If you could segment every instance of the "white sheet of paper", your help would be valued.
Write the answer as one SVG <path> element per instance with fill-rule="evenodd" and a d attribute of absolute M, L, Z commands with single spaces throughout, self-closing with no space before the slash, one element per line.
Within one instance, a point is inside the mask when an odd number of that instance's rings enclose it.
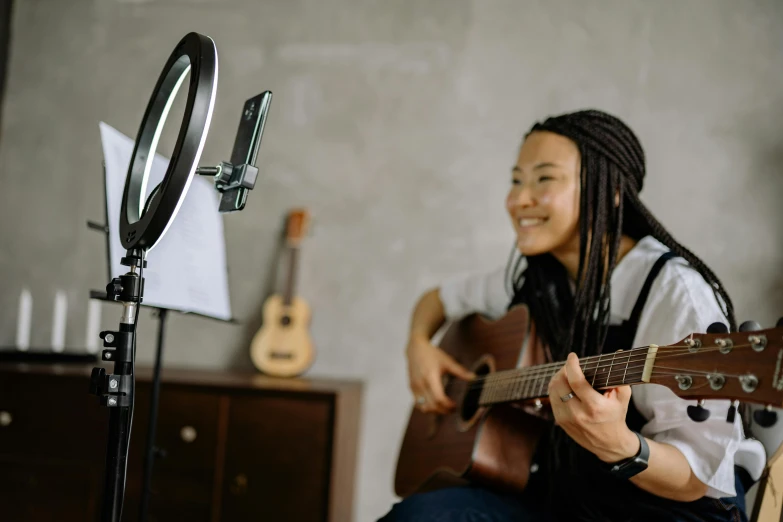
<path fill-rule="evenodd" d="M 222 215 L 218 212 L 219 195 L 211 181 L 195 176 L 180 209 L 164 236 L 147 255 L 147 266 L 142 273 L 145 279 L 143 304 L 183 312 L 193 312 L 225 320 L 231 317 Z M 109 233 L 109 252 L 112 278 L 127 272 L 129 268 L 121 265 L 121 259 L 126 253 L 119 240 L 119 218 L 127 173 L 135 141 L 104 122 L 100 122 L 100 131 L 105 163 L 105 177 Z M 145 196 L 163 179 L 169 160 L 156 153 L 151 169 Z"/>

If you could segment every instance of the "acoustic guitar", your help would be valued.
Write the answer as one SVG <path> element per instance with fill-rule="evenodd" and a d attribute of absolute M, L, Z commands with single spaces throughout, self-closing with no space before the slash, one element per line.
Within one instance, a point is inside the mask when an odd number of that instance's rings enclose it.
<path fill-rule="evenodd" d="M 521 491 L 526 487 L 536 446 L 551 421 L 548 407 L 548 384 L 565 362 L 518 368 L 521 353 L 541 348 L 526 306 L 520 304 L 495 322 L 475 314 L 451 324 L 439 346 L 477 376 L 472 382 L 448 377 L 445 393 L 458 405 L 454 412 L 443 415 L 412 410 L 399 453 L 395 476 L 395 493 L 401 497 L 424 491 L 473 482 L 508 491 Z M 598 390 L 624 385 L 658 384 L 668 387 L 679 397 L 693 400 L 722 399 L 767 405 L 755 414 L 773 415 L 769 407 L 783 407 L 783 325 L 780 321 L 777 328 L 749 332 L 692 334 L 675 344 L 664 346 L 654 345 L 580 359 L 580 365 L 588 381 Z M 688 407 L 692 418 L 706 418 L 707 410 L 699 403 Z"/>
<path fill-rule="evenodd" d="M 287 215 L 286 236 L 286 245 L 288 253 L 288 269 L 283 291 L 272 295 L 265 302 L 263 308 L 263 324 L 251 342 L 250 353 L 253 363 L 257 369 L 271 376 L 288 377 L 300 375 L 310 367 L 314 359 L 314 349 L 309 329 L 311 317 L 310 307 L 305 300 L 295 294 L 295 287 L 299 249 L 302 239 L 306 235 L 309 222 L 309 212 L 304 209 L 294 209 Z"/>

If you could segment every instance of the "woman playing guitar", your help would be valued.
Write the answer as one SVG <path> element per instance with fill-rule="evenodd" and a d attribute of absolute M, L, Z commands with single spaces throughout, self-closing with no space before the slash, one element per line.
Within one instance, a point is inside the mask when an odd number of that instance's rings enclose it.
<path fill-rule="evenodd" d="M 612 388 L 600 394 L 584 377 L 578 358 L 656 343 L 672 342 L 720 320 L 737 330 L 731 300 L 717 277 L 702 261 L 670 235 L 638 198 L 646 175 L 643 148 L 631 129 L 616 117 L 592 109 L 556 116 L 534 125 L 521 144 L 505 205 L 518 239 L 504 269 L 451 281 L 425 293 L 415 305 L 407 350 L 410 386 L 420 411 L 445 414 L 456 406 L 444 393 L 442 378 L 447 373 L 466 380 L 474 376 L 429 340 L 444 323 L 477 312 L 496 319 L 518 302 L 527 305 L 547 353 L 523 353 L 521 365 L 568 360 L 548 386 L 554 424 L 537 449 L 537 460 L 524 493 L 512 495 L 476 485 L 448 488 L 414 494 L 394 505 L 382 522 L 591 520 L 698 521 L 746 521 L 744 498 L 746 485 L 759 477 L 766 457 L 761 443 L 745 437 L 741 415 L 729 415 L 730 401 L 706 401 L 712 415 L 705 423 L 689 418 L 686 401 L 660 385 Z"/>

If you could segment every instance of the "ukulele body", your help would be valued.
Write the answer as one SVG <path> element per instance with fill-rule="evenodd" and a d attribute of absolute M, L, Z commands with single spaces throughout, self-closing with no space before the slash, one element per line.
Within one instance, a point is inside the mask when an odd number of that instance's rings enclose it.
<path fill-rule="evenodd" d="M 314 359 L 314 350 L 309 328 L 311 317 L 310 307 L 302 298 L 293 297 L 287 305 L 282 296 L 276 294 L 269 297 L 263 305 L 263 325 L 251 342 L 251 358 L 255 367 L 266 374 L 281 377 L 290 377 L 302 374 L 310 367 Z"/>

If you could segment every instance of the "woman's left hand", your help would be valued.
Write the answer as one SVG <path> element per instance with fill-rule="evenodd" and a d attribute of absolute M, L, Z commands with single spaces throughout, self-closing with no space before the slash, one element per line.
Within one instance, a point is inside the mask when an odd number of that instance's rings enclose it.
<path fill-rule="evenodd" d="M 609 389 L 603 394 L 596 391 L 586 379 L 580 367 L 578 357 L 572 352 L 568 357 L 566 363 L 550 381 L 549 390 L 549 399 L 556 423 L 573 439 L 581 446 L 593 453 L 605 462 L 616 462 L 634 455 L 639 451 L 639 440 L 626 424 L 626 415 L 631 395 L 631 388 L 627 385 Z M 574 396 L 564 402 L 561 398 L 566 396 L 572 391 Z"/>

